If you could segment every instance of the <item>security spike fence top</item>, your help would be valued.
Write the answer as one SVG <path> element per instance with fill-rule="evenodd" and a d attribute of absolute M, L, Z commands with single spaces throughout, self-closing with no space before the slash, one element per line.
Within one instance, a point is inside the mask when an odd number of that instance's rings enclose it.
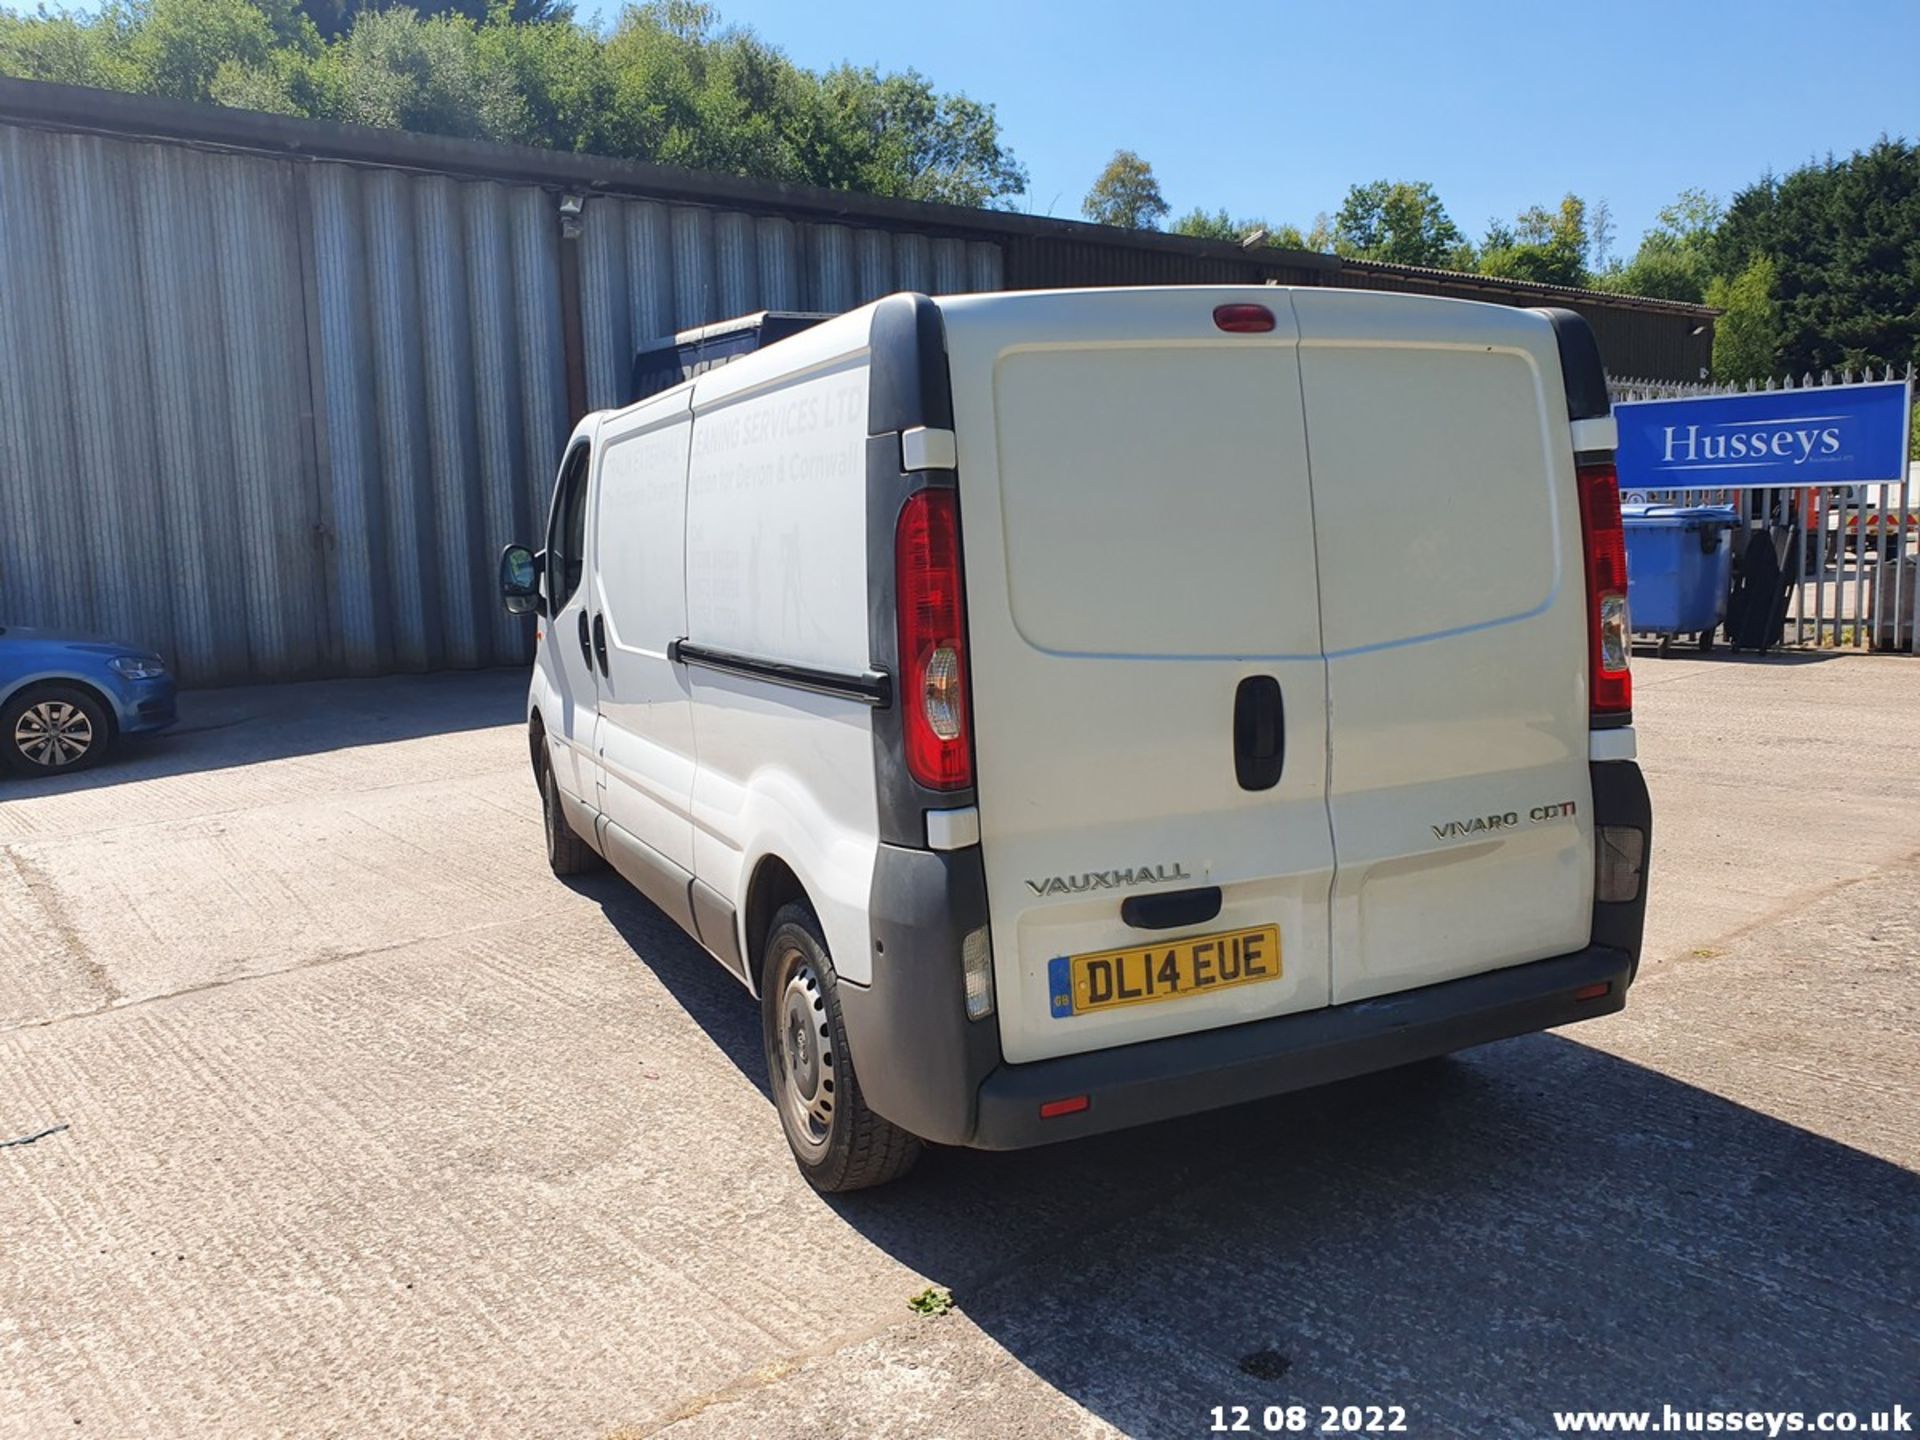
<path fill-rule="evenodd" d="M 1905 381 L 1910 385 L 1914 383 L 1915 369 L 1910 362 L 1902 373 L 1889 364 L 1877 373 L 1871 365 L 1857 372 L 1844 368 L 1837 380 L 1832 370 L 1823 370 L 1817 378 L 1812 372 L 1806 372 L 1796 380 L 1793 376 L 1769 377 L 1762 383 L 1753 379 L 1735 382 L 1677 382 L 1634 377 L 1608 376 L 1610 399 L 1615 403 L 1645 400 L 1720 395 L 1750 392 L 1763 389 L 1767 391 L 1818 388 L 1839 384 Z"/>

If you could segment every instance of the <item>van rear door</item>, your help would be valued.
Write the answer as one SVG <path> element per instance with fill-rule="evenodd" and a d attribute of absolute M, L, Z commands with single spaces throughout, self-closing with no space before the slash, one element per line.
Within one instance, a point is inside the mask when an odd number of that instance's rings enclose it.
<path fill-rule="evenodd" d="M 1331 1000 L 1337 1004 L 1577 950 L 1589 941 L 1593 884 L 1587 622 L 1582 540 L 1567 401 L 1553 328 L 1542 314 L 1502 307 L 1371 292 L 1295 290 L 1331 711 L 1329 804 L 1338 866 L 1333 894 Z"/>
<path fill-rule="evenodd" d="M 1003 1054 L 1022 1062 L 1310 1009 L 1329 1003 L 1328 904 L 1334 854 L 1326 804 L 1326 690 L 1295 324 L 1284 292 L 1188 289 L 943 299 L 957 438 L 979 809 Z M 1215 323 L 1216 305 L 1261 302 L 1272 328 L 1236 334 Z M 1166 960 L 1182 940 L 1220 935 L 1231 940 Z M 1123 916 L 1125 902 L 1178 895 L 1175 903 Z"/>

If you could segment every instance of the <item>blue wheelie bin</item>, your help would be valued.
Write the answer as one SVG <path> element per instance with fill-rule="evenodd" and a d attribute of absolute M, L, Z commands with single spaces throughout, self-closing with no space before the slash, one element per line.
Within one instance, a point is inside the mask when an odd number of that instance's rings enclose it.
<path fill-rule="evenodd" d="M 1630 621 L 1634 634 L 1658 636 L 1663 654 L 1677 636 L 1694 635 L 1703 651 L 1712 649 L 1714 632 L 1725 614 L 1732 561 L 1731 533 L 1740 524 L 1734 507 L 1631 504 L 1622 507 L 1628 569 Z"/>

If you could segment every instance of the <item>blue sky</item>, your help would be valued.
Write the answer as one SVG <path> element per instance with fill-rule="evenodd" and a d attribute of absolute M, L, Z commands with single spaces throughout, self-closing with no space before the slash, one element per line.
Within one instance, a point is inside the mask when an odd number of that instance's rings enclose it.
<path fill-rule="evenodd" d="M 811 69 L 848 59 L 886 69 L 918 68 L 938 85 L 996 103 L 1007 139 L 1032 176 L 1028 210 L 1076 217 L 1086 188 L 1116 147 L 1134 148 L 1151 162 L 1176 215 L 1196 204 L 1308 226 L 1317 210 L 1335 211 L 1349 184 L 1375 178 L 1431 180 L 1459 227 L 1477 240 L 1489 219 L 1574 192 L 1611 203 L 1621 246 L 1628 254 L 1659 208 L 1684 186 L 1703 186 L 1724 198 L 1767 171 L 1866 146 L 1882 133 L 1920 135 L 1920 0 L 1664 0 L 1660 3 L 1339 4 L 1216 0 L 1210 4 L 1020 0 L 715 0 L 725 19 L 749 25 Z M 615 14 L 618 5 L 582 0 L 582 18 Z"/>

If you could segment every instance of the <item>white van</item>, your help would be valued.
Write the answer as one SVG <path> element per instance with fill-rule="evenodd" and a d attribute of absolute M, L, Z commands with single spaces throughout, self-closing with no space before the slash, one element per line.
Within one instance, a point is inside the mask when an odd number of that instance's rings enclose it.
<path fill-rule="evenodd" d="M 556 873 L 610 863 L 758 995 L 778 1113 L 803 1172 L 822 1191 L 870 1186 L 906 1171 L 923 1142 L 1006 1149 L 1077 1137 L 1283 1092 L 1621 1009 L 1640 951 L 1651 815 L 1630 727 L 1625 570 L 1606 390 L 1592 333 L 1577 315 L 1373 292 L 1231 287 L 887 297 L 577 428 L 561 468 L 543 553 L 510 546 L 501 563 L 508 607 L 540 614 L 528 733 Z"/>

